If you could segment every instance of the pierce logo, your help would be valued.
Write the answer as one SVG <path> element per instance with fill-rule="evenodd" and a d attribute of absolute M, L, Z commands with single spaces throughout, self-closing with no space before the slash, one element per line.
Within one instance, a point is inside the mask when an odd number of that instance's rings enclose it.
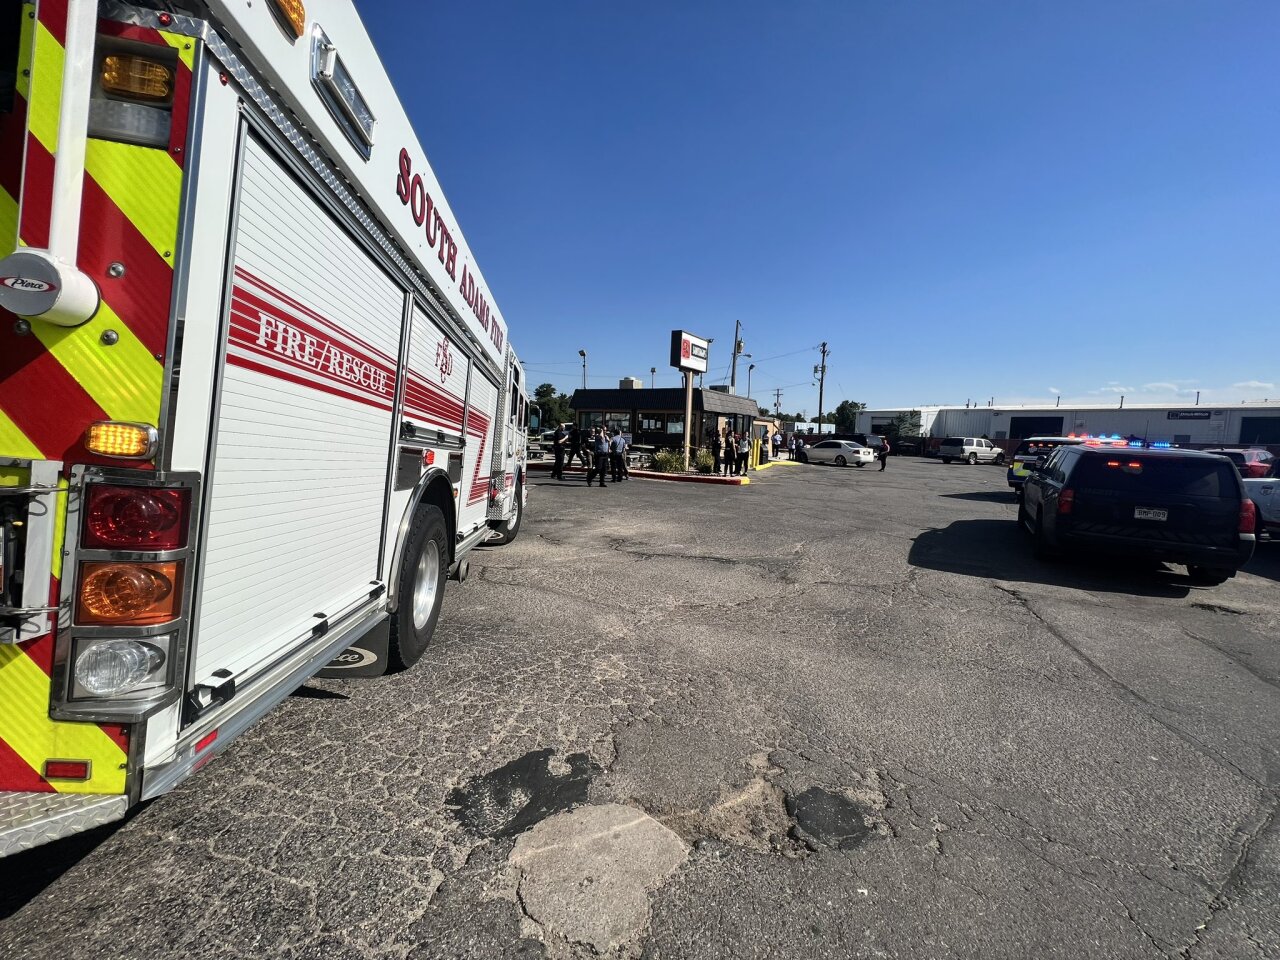
<path fill-rule="evenodd" d="M 20 277 L 0 277 L 0 282 L 5 286 L 15 290 L 38 293 L 43 292 L 52 292 L 57 290 L 57 285 L 42 280 Z"/>
<path fill-rule="evenodd" d="M 454 363 L 454 359 L 447 340 L 441 340 L 437 347 L 436 356 L 436 365 L 439 372 L 440 383 L 445 383 L 453 371 Z"/>

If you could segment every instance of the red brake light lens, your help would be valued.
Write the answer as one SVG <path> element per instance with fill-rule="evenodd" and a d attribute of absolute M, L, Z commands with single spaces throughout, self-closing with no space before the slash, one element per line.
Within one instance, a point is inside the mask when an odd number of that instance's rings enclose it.
<path fill-rule="evenodd" d="M 1238 532 L 1243 533 L 1254 533 L 1256 524 L 1256 506 L 1251 499 L 1246 498 L 1241 501 L 1241 506 L 1239 515 Z"/>
<path fill-rule="evenodd" d="M 191 490 L 183 488 L 155 488 L 93 484 L 88 487 L 85 528 L 81 546 L 87 549 L 171 550 L 186 546 Z"/>
<path fill-rule="evenodd" d="M 1065 489 L 1060 492 L 1057 504 L 1057 514 L 1062 515 L 1071 514 L 1074 506 L 1074 491 L 1069 489 Z"/>

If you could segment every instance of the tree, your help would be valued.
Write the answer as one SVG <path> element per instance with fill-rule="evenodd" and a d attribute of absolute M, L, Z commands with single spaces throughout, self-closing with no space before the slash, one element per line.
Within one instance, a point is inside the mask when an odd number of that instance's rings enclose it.
<path fill-rule="evenodd" d="M 758 416 L 765 418 L 773 418 L 773 412 L 762 406 L 758 408 Z"/>
<path fill-rule="evenodd" d="M 535 388 L 533 400 L 541 412 L 539 428 L 543 430 L 551 429 L 560 423 L 573 421 L 574 413 L 570 405 L 570 397 L 563 393 L 557 394 L 554 385 L 550 383 L 542 383 Z"/>
<path fill-rule="evenodd" d="M 918 409 L 898 414 L 886 429 L 891 441 L 901 438 L 913 438 L 921 436 L 921 415 Z"/>
<path fill-rule="evenodd" d="M 833 413 L 823 419 L 836 424 L 837 432 L 848 434 L 856 431 L 856 413 L 865 408 L 867 404 L 848 400 L 844 400 L 837 407 Z"/>

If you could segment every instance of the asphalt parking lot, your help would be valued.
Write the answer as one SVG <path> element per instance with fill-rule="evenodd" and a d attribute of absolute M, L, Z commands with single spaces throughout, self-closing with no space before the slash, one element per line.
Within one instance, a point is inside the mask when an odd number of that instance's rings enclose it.
<path fill-rule="evenodd" d="M 1179 570 L 1034 562 L 1000 469 L 893 457 L 886 472 L 785 464 L 738 488 L 637 481 L 600 489 L 534 477 L 524 529 L 514 545 L 477 552 L 466 584 L 451 584 L 436 643 L 413 672 L 379 680 L 313 681 L 195 778 L 115 828 L 6 861 L 0 886 L 0 954 L 26 960 L 113 957 L 560 957 L 1231 958 L 1280 958 L 1280 836 L 1275 819 L 1280 773 L 1280 543 L 1262 548 L 1248 569 L 1220 588 L 1193 588 Z"/>

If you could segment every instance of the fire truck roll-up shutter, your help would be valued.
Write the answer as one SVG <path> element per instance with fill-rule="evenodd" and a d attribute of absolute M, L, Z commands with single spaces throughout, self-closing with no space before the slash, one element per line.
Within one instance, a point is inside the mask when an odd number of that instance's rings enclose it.
<path fill-rule="evenodd" d="M 225 365 L 218 397 L 206 511 L 205 549 L 189 683 L 216 688 L 228 674 L 241 684 L 343 617 L 363 607 L 378 590 L 380 548 L 405 294 L 260 141 L 246 134 L 233 249 Z"/>

